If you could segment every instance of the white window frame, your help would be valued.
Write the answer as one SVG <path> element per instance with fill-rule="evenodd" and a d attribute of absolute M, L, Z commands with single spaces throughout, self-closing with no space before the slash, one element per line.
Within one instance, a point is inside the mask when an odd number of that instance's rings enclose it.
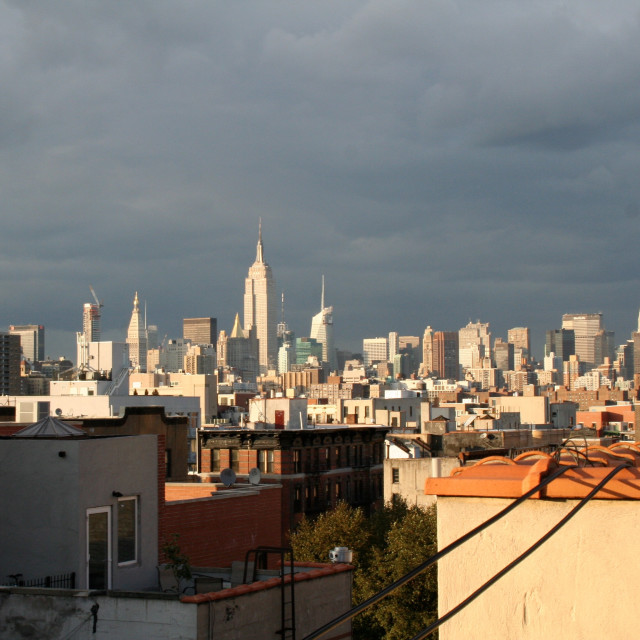
<path fill-rule="evenodd" d="M 113 542 L 112 537 L 112 510 L 110 506 L 103 506 L 86 509 L 86 584 L 89 589 L 89 575 L 90 559 L 89 544 L 90 538 L 89 525 L 90 515 L 100 513 L 107 513 L 107 589 L 112 589 L 112 564 L 113 560 L 112 553 Z"/>
<path fill-rule="evenodd" d="M 118 506 L 120 502 L 134 501 L 134 555 L 135 555 L 134 559 L 121 562 L 118 556 L 118 566 L 123 567 L 135 565 L 139 562 L 140 529 L 139 524 L 139 496 L 135 495 L 118 497 Z M 119 526 L 119 522 L 118 520 L 116 534 L 116 549 L 118 549 L 120 539 Z M 119 508 L 117 511 L 119 517 Z"/>

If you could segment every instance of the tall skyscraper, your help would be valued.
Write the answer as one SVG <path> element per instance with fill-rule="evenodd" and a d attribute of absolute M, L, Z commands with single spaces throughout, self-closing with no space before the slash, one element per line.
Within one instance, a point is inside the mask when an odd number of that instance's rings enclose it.
<path fill-rule="evenodd" d="M 203 318 L 187 318 L 183 319 L 183 336 L 184 340 L 188 340 L 195 345 L 216 345 L 217 339 L 217 318 L 205 317 Z"/>
<path fill-rule="evenodd" d="M 441 379 L 451 379 L 458 380 L 460 368 L 459 361 L 459 336 L 458 332 L 452 332 L 438 331 L 433 334 L 433 369 Z"/>
<path fill-rule="evenodd" d="M 422 348 L 423 354 L 422 358 L 421 373 L 425 376 L 429 375 L 433 370 L 433 329 L 428 325 L 423 335 Z"/>
<path fill-rule="evenodd" d="M 322 346 L 322 360 L 328 363 L 331 371 L 335 370 L 337 366 L 336 361 L 336 355 L 333 340 L 333 320 L 332 316 L 333 306 L 325 307 L 325 301 L 324 276 L 322 276 L 321 311 L 312 318 L 310 337 L 318 341 Z"/>
<path fill-rule="evenodd" d="M 19 343 L 22 350 L 23 357 L 32 362 L 45 360 L 44 326 L 32 324 L 30 325 L 10 325 L 9 330 L 9 334 L 19 336 Z"/>
<path fill-rule="evenodd" d="M 133 308 L 128 330 L 126 342 L 129 346 L 129 354 L 132 367 L 141 372 L 146 372 L 147 364 L 147 343 L 146 328 L 144 322 L 140 316 L 138 293 L 136 292 L 134 297 Z"/>
<path fill-rule="evenodd" d="M 575 334 L 573 330 L 564 329 L 550 330 L 546 331 L 545 353 L 545 357 L 553 353 L 563 361 L 568 361 L 571 355 L 575 355 Z"/>
<path fill-rule="evenodd" d="M 562 328 L 575 331 L 575 354 L 584 365 L 587 372 L 603 363 L 605 356 L 613 360 L 614 337 L 612 332 L 607 332 L 604 326 L 602 313 L 595 313 L 591 314 L 564 314 L 562 318 Z"/>
<path fill-rule="evenodd" d="M 383 362 L 388 362 L 388 339 L 383 337 L 363 339 L 363 355 L 364 365 L 368 367 L 376 363 Z"/>
<path fill-rule="evenodd" d="M 245 282 L 244 305 L 244 331 L 254 335 L 257 343 L 257 358 L 260 374 L 265 374 L 270 369 L 276 369 L 277 347 L 277 305 L 275 283 L 271 268 L 264 260 L 261 227 L 260 221 L 256 260 L 250 268 Z"/>
<path fill-rule="evenodd" d="M 458 331 L 458 344 L 459 362 L 464 369 L 480 367 L 480 363 L 484 357 L 491 357 L 491 333 L 489 330 L 489 323 L 481 323 L 479 320 L 474 323 L 470 322 Z M 448 378 L 452 376 L 445 376 Z"/>
<path fill-rule="evenodd" d="M 85 303 L 83 306 L 83 333 L 87 342 L 99 342 L 101 338 L 101 316 L 100 307 L 98 304 L 90 303 Z"/>
<path fill-rule="evenodd" d="M 516 327 L 508 330 L 508 343 L 513 344 L 515 350 L 521 349 L 525 357 L 529 358 L 531 354 L 530 332 L 528 327 Z"/>

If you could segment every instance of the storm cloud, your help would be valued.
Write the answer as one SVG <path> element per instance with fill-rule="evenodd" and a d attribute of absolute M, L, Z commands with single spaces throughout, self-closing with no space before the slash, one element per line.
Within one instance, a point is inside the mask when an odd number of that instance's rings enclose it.
<path fill-rule="evenodd" d="M 319 309 L 321 274 L 326 276 L 326 302 L 334 306 L 336 345 L 359 349 L 361 339 L 390 332 L 421 335 L 426 326 L 453 331 L 474 318 L 491 323 L 495 336 L 514 326 L 531 326 L 538 358 L 545 329 L 560 327 L 561 313 L 601 311 L 620 344 L 636 326 L 639 288 L 637 247 L 640 228 L 640 10 L 636 2 L 556 1 L 518 3 L 433 0 L 411 1 L 235 2 L 139 0 L 123 3 L 93 1 L 0 1 L 0 283 L 2 294 L 0 325 L 39 322 L 47 327 L 47 355 L 74 355 L 73 332 L 80 330 L 82 303 L 90 301 L 90 283 L 104 301 L 103 333 L 123 340 L 135 290 L 147 304 L 148 320 L 173 337 L 180 335 L 182 317 L 212 315 L 228 331 L 242 304 L 244 278 L 255 256 L 258 219 L 262 218 L 265 255 L 286 298 L 286 318 L 297 335 L 308 335 L 311 317 Z"/>

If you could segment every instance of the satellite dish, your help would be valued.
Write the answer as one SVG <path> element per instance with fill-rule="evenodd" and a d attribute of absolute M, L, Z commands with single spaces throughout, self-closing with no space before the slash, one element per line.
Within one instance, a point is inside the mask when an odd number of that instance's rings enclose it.
<path fill-rule="evenodd" d="M 250 469 L 249 476 L 249 480 L 250 484 L 255 485 L 259 485 L 261 478 L 261 472 L 259 468 L 255 467 L 255 468 Z"/>
<path fill-rule="evenodd" d="M 223 484 L 227 487 L 229 487 L 235 483 L 236 479 L 236 473 L 230 468 L 226 468 L 221 471 L 220 475 L 220 479 Z"/>
<path fill-rule="evenodd" d="M 61 408 L 57 408 L 55 409 L 55 413 L 59 418 L 62 414 L 62 412 Z"/>

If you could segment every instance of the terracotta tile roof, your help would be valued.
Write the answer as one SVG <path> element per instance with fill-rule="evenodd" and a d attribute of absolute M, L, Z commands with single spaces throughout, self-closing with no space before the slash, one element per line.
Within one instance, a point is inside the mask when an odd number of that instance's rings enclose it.
<path fill-rule="evenodd" d="M 628 464 L 629 468 L 622 470 L 596 495 L 596 499 L 640 499 L 640 448 L 637 443 L 620 442 L 607 447 L 596 445 L 578 447 L 566 446 L 551 455 L 541 451 L 529 451 L 512 459 L 501 456 L 494 456 L 485 458 L 470 466 L 455 468 L 448 478 L 427 478 L 425 485 L 425 494 L 442 496 L 518 498 L 536 485 L 547 475 L 561 465 L 570 467 L 568 471 L 535 494 L 534 498 L 579 499 L 584 497 L 617 465 Z"/>
<path fill-rule="evenodd" d="M 274 577 L 264 581 L 260 581 L 249 584 L 244 584 L 231 588 L 203 594 L 185 596 L 181 596 L 180 600 L 185 603 L 196 604 L 238 597 L 246 594 L 273 588 L 280 587 L 282 582 L 280 577 Z M 295 582 L 310 580 L 348 571 L 353 571 L 354 567 L 351 565 L 339 563 L 335 564 L 315 563 L 299 563 L 295 562 L 296 567 L 306 567 L 311 570 L 293 574 Z M 291 583 L 291 575 L 287 574 L 284 580 L 285 584 Z"/>

